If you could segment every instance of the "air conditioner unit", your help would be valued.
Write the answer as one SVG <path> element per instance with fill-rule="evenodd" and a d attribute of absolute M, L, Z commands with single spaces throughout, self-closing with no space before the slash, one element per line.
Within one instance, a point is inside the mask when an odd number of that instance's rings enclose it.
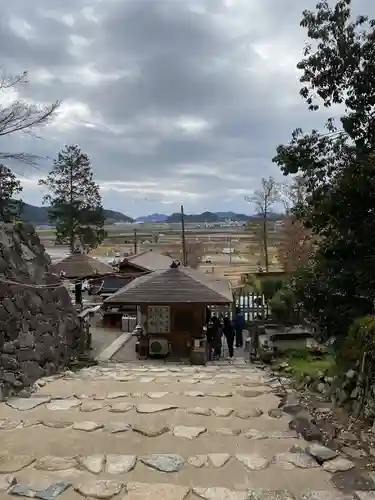
<path fill-rule="evenodd" d="M 151 337 L 149 340 L 149 354 L 152 356 L 164 356 L 168 354 L 169 352 L 169 344 L 168 339 L 164 338 Z"/>

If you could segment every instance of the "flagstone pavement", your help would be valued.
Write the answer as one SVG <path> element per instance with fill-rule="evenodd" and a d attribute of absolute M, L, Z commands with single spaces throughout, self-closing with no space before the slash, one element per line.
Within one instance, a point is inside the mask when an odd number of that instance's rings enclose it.
<path fill-rule="evenodd" d="M 212 366 L 198 367 L 175 364 L 139 363 L 116 363 L 97 366 L 38 380 L 38 390 L 29 398 L 13 398 L 0 405 L 0 499 L 10 498 L 9 493 L 34 495 L 44 500 L 76 500 L 84 498 L 111 498 L 127 500 L 188 500 L 192 499 L 221 500 L 289 500 L 297 499 L 316 500 L 334 500 L 345 497 L 331 484 L 329 468 L 319 465 L 312 456 L 303 451 L 308 444 L 287 427 L 291 417 L 277 410 L 280 401 L 274 392 L 279 382 L 260 369 L 237 358 L 233 364 L 222 362 Z"/>

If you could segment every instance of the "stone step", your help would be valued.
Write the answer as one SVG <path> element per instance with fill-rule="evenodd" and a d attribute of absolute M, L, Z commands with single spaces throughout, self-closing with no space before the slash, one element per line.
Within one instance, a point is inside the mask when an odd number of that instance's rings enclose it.
<path fill-rule="evenodd" d="M 137 467 L 148 468 L 161 473 L 177 473 L 186 468 L 191 472 L 195 469 L 208 468 L 220 468 L 230 466 L 244 472 L 250 472 L 253 476 L 256 472 L 271 468 L 280 468 L 286 471 L 295 471 L 300 474 L 313 469 L 317 469 L 329 472 L 344 472 L 355 465 L 345 459 L 335 459 L 327 461 L 321 465 L 311 456 L 298 447 L 296 450 L 279 453 L 272 457 L 265 457 L 255 451 L 249 452 L 244 451 L 232 455 L 228 453 L 207 452 L 189 456 L 184 456 L 178 453 L 155 453 L 155 451 L 138 456 L 129 452 L 125 454 L 107 453 L 98 453 L 86 455 L 65 456 L 26 454 L 7 454 L 0 457 L 0 474 L 16 473 L 26 468 L 42 471 L 87 471 L 93 474 L 98 474 L 104 472 L 108 474 L 126 474 L 132 471 Z M 335 470 L 329 464 L 341 462 L 341 469 Z"/>
<path fill-rule="evenodd" d="M 206 426 L 200 425 L 184 425 L 175 421 L 173 425 L 167 423 L 168 419 L 150 420 L 136 418 L 123 420 L 124 419 L 109 420 L 105 418 L 93 420 L 87 420 L 81 415 L 81 420 L 67 419 L 22 420 L 4 419 L 0 422 L 0 436 L 11 435 L 11 431 L 19 431 L 22 429 L 29 433 L 32 428 L 40 430 L 48 430 L 53 429 L 54 432 L 61 432 L 64 430 L 72 430 L 78 433 L 97 433 L 118 434 L 130 431 L 148 437 L 157 437 L 169 433 L 176 437 L 185 437 L 189 439 L 197 438 L 206 434 L 232 437 L 236 437 L 240 436 L 253 441 L 280 440 L 293 440 L 299 437 L 296 431 L 292 430 L 270 430 L 265 424 L 264 429 L 258 427 L 240 426 L 231 426 L 226 427 L 226 420 L 228 424 L 234 424 L 233 419 L 224 419 L 221 427 L 212 425 L 212 421 L 209 419 L 205 422 Z"/>
<path fill-rule="evenodd" d="M 299 499 L 302 492 L 319 488 L 324 492 L 303 500 L 337 500 L 330 476 L 335 467 L 349 467 L 347 463 L 334 463 L 330 470 L 321 465 L 303 451 L 307 444 L 293 431 L 288 430 L 289 417 L 278 410 L 279 399 L 273 391 L 279 386 L 267 373 L 246 364 L 198 367 L 154 363 L 145 365 L 127 364 L 112 364 L 91 367 L 76 373 L 70 372 L 38 381 L 38 391 L 29 398 L 14 398 L 0 405 L 0 441 L 5 457 L 0 457 L 0 491 L 5 474 L 13 474 L 21 485 L 47 481 L 46 487 L 58 482 L 67 481 L 72 485 L 58 496 L 58 500 L 77 500 L 97 497 L 124 500 L 198 500 L 290 500 Z"/>
<path fill-rule="evenodd" d="M 68 387 L 65 387 L 65 394 L 53 394 L 53 396 L 45 392 L 41 392 L 28 398 L 24 398 L 12 397 L 7 401 L 7 405 L 18 410 L 27 410 L 32 409 L 42 404 L 46 404 L 49 409 L 57 400 L 61 400 L 60 406 L 64 406 L 62 410 L 76 407 L 86 400 L 95 400 L 97 405 L 103 404 L 108 404 L 116 399 L 138 399 L 143 398 L 147 403 L 147 399 L 158 400 L 166 400 L 172 398 L 192 398 L 207 399 L 231 400 L 235 398 L 239 400 L 246 399 L 252 403 L 273 392 L 270 388 L 258 386 L 250 389 L 244 387 L 240 389 L 230 390 L 225 387 L 221 387 L 211 391 L 197 390 L 199 389 L 179 391 L 167 389 L 162 390 L 154 385 L 148 384 L 144 391 L 129 392 L 125 390 L 119 391 L 87 393 L 78 393 L 66 394 Z M 128 388 L 124 383 L 119 386 L 123 389 Z M 91 384 L 89 388 L 93 389 L 96 387 Z M 171 388 L 171 383 L 165 386 Z M 99 403 L 99 401 L 104 401 L 104 403 Z M 50 408 L 53 409 L 61 409 L 59 408 Z M 68 402 L 64 402 L 67 398 Z"/>
<path fill-rule="evenodd" d="M 114 497 L 126 500 L 190 500 L 194 499 L 213 500 L 350 500 L 354 495 L 346 495 L 327 490 L 307 490 L 298 495 L 294 495 L 290 490 L 252 489 L 244 487 L 236 490 L 222 487 L 201 487 L 192 485 L 188 486 L 164 482 L 157 484 L 153 483 L 129 482 L 94 478 L 75 482 L 71 486 L 68 481 L 62 484 L 62 488 L 67 488 L 60 498 L 88 498 L 109 499 Z M 31 494 L 38 488 L 39 491 L 49 487 L 53 478 L 43 481 L 34 481 L 35 484 L 30 484 L 28 489 Z M 22 483 L 16 483 L 8 489 L 14 492 L 27 489 Z"/>
<path fill-rule="evenodd" d="M 257 404 L 248 404 L 227 399 L 224 402 L 221 398 L 211 399 L 186 399 L 171 395 L 168 401 L 159 399 L 151 401 L 147 397 L 131 398 L 122 397 L 98 400 L 89 398 L 80 399 L 73 397 L 62 399 L 51 399 L 47 404 L 39 404 L 31 399 L 14 399 L 7 404 L 12 410 L 4 408 L 3 414 L 9 414 L 9 418 L 14 416 L 22 420 L 27 410 L 29 415 L 45 414 L 62 416 L 72 414 L 96 415 L 106 413 L 128 413 L 132 411 L 140 415 L 148 415 L 176 413 L 217 418 L 221 419 L 230 418 L 237 418 L 241 420 L 266 419 L 272 425 L 276 419 L 284 419 L 285 422 L 289 417 L 276 408 L 268 408 L 273 405 L 266 401 L 261 401 Z"/>
<path fill-rule="evenodd" d="M 107 496 L 103 496 L 102 482 L 107 481 L 109 485 L 121 484 L 122 499 L 129 500 L 125 494 L 132 491 L 131 483 L 144 482 L 146 475 L 149 483 L 155 486 L 154 493 L 162 494 L 165 482 L 176 486 L 189 485 L 187 492 L 197 494 L 214 485 L 222 490 L 249 492 L 250 488 L 259 494 L 264 490 L 288 490 L 292 498 L 298 498 L 305 492 L 320 489 L 332 495 L 335 491 L 328 481 L 322 480 L 321 473 L 318 469 L 302 470 L 279 470 L 277 474 L 270 475 L 270 471 L 266 469 L 256 471 L 244 469 L 235 469 L 232 457 L 223 465 L 227 457 L 214 455 L 207 459 L 210 465 L 206 466 L 204 458 L 202 467 L 196 460 L 196 466 L 182 463 L 178 456 L 161 457 L 145 456 L 138 459 L 132 456 L 124 456 L 108 455 L 106 462 L 101 455 L 82 458 L 79 466 L 70 458 L 47 457 L 20 471 L 11 472 L 9 466 L 6 474 L 0 474 L 0 491 L 10 484 L 16 483 L 39 490 L 57 483 L 65 482 L 71 487 L 59 496 L 59 500 L 85 497 L 96 488 L 96 493 L 90 493 L 90 498 L 109 498 L 115 495 L 116 490 Z M 231 497 L 210 496 L 218 494 L 212 488 L 207 499 L 226 499 Z M 250 496 L 255 500 L 273 498 L 265 496 L 260 497 Z M 334 497 L 311 497 L 311 500 L 333 498 Z M 27 462 L 26 456 L 23 463 L 18 460 L 18 468 Z M 281 500 L 283 496 L 278 496 L 273 500 Z M 13 457 L 14 466 L 18 457 Z M 156 498 L 169 498 L 164 495 Z M 87 467 L 94 471 L 88 473 Z M 160 468 L 169 472 L 160 472 Z M 145 495 L 142 500 L 150 498 Z M 258 460 L 258 468 L 262 464 Z M 201 489 L 193 491 L 194 487 Z M 174 472 L 178 467 L 180 471 Z"/>

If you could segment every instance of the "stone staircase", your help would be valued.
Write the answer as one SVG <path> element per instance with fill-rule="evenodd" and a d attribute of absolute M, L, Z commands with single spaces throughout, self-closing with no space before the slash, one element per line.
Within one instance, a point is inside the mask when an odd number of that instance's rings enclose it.
<path fill-rule="evenodd" d="M 0 499 L 9 498 L 9 489 L 15 494 L 33 494 L 44 500 L 76 500 L 84 498 L 118 498 L 124 500 L 281 500 L 332 500 L 344 498 L 333 486 L 330 480 L 331 474 L 303 449 L 308 445 L 288 428 L 289 417 L 278 409 L 279 399 L 274 393 L 278 383 L 261 370 L 237 358 L 233 364 L 222 362 L 206 367 L 194 367 L 168 363 L 114 364 L 102 365 L 39 380 L 39 390 L 30 398 L 14 398 L 0 405 Z"/>

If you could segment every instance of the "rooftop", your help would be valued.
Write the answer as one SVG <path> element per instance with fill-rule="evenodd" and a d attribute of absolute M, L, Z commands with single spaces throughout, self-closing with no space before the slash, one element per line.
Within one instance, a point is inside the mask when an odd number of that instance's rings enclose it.
<path fill-rule="evenodd" d="M 192 303 L 198 303 L 210 305 L 223 304 L 228 304 L 233 301 L 233 297 L 230 282 L 225 279 L 217 280 L 210 277 L 199 271 L 190 268 L 180 267 L 173 268 L 169 267 L 167 269 L 156 271 L 136 278 L 103 302 L 110 304 L 151 304 Z"/>
<path fill-rule="evenodd" d="M 150 271 L 164 270 L 169 268 L 173 261 L 174 260 L 170 257 L 154 251 L 152 250 L 148 250 L 128 257 L 127 260 L 130 263 Z"/>
<path fill-rule="evenodd" d="M 85 254 L 78 254 L 72 254 L 51 266 L 51 272 L 59 275 L 63 271 L 65 278 L 81 278 L 92 277 L 97 274 L 101 275 L 102 274 L 113 273 L 113 268 L 106 264 Z"/>

